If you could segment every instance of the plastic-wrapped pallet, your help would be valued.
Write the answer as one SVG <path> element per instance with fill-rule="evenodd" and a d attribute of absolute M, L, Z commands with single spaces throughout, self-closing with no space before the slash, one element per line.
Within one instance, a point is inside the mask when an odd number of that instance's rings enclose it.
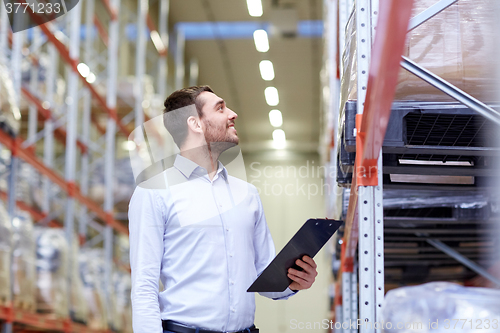
<path fill-rule="evenodd" d="M 11 76 L 10 77 L 6 59 L 2 57 L 0 60 L 0 128 L 6 132 L 13 136 L 18 134 L 20 125 L 21 116 L 18 103 L 16 101 L 15 97 L 16 95 L 14 85 Z"/>
<path fill-rule="evenodd" d="M 129 239 L 128 235 L 118 234 L 115 237 L 113 244 L 114 244 L 114 248 L 113 252 L 115 257 L 115 259 L 119 265 L 123 266 L 127 266 L 130 262 L 129 255 L 130 250 Z"/>
<path fill-rule="evenodd" d="M 484 0 L 480 2 L 473 0 L 460 0 L 425 23 L 408 33 L 404 55 L 461 89 L 484 102 L 496 101 L 497 92 L 494 87 L 495 81 L 495 72 L 490 69 L 495 67 L 496 51 L 494 42 L 497 32 L 495 28 L 496 16 L 495 6 L 496 0 Z M 395 100 L 416 100 L 447 101 L 452 99 L 407 71 L 401 70 Z M 414 2 L 413 15 L 423 11 L 437 2 L 433 0 L 419 0 Z"/>
<path fill-rule="evenodd" d="M 4 201 L 0 201 L 0 305 L 6 305 L 11 300 L 10 281 L 11 254 L 12 242 L 12 231 L 10 217 L 7 212 Z"/>
<path fill-rule="evenodd" d="M 125 309 L 123 315 L 123 327 L 122 332 L 125 333 L 133 333 L 132 324 L 132 307 L 130 302 Z"/>
<path fill-rule="evenodd" d="M 85 296 L 82 278 L 79 267 L 79 253 L 80 251 L 78 237 L 74 235 L 72 243 L 70 247 L 70 260 L 69 267 L 71 279 L 70 298 L 70 315 L 73 321 L 86 324 L 87 323 L 89 310 Z"/>
<path fill-rule="evenodd" d="M 36 261 L 37 273 L 37 309 L 39 312 L 52 313 L 59 317 L 69 317 L 67 276 L 68 268 L 68 246 L 63 229 L 35 227 L 35 231 L 37 250 L 37 257 Z"/>
<path fill-rule="evenodd" d="M 111 330 L 116 331 L 121 331 L 123 327 L 122 316 L 122 305 L 118 303 L 119 294 L 120 290 L 116 283 L 116 274 L 118 271 L 117 267 L 113 262 L 112 269 L 112 274 L 111 283 L 109 286 L 111 289 L 111 294 L 107 297 L 109 297 L 108 311 L 108 322 Z M 120 282 L 127 282 L 120 279 Z M 103 284 L 103 290 L 105 290 L 105 286 Z M 126 288 L 126 286 L 121 286 L 121 288 Z M 104 272 L 104 265 L 103 267 L 103 274 Z M 104 261 L 101 262 L 104 263 Z"/>
<path fill-rule="evenodd" d="M 497 18 L 494 9 L 496 0 L 486 0 L 479 2 L 475 0 L 460 0 L 423 24 L 408 33 L 404 53 L 406 57 L 476 98 L 487 103 L 497 101 L 495 70 L 490 70 L 495 67 L 496 56 L 495 43 L 497 32 L 494 28 Z M 345 46 L 342 57 L 343 73 L 341 85 L 341 102 L 340 121 L 341 127 L 344 113 L 344 107 L 347 100 L 357 100 L 357 80 L 356 15 L 351 15 L 346 29 Z M 454 101 L 452 98 L 405 70 L 400 68 L 399 78 L 394 101 L 414 101 L 447 102 Z M 412 15 L 413 17 L 436 3 L 436 0 L 415 0 Z"/>
<path fill-rule="evenodd" d="M 44 199 L 48 196 L 49 200 L 49 211 L 54 212 L 64 211 L 65 200 L 61 200 L 60 198 L 63 197 L 62 191 L 60 187 L 56 185 L 51 183 L 49 184 L 48 195 L 46 194 L 44 190 L 44 186 L 41 178 L 39 178 L 39 181 L 31 188 L 33 200 L 33 205 L 37 208 L 42 211 L 44 210 Z"/>
<path fill-rule="evenodd" d="M 132 328 L 130 320 L 131 319 L 129 311 L 131 308 L 131 302 L 130 298 L 131 290 L 131 280 L 130 273 L 122 270 L 114 270 L 113 275 L 113 283 L 114 293 L 116 296 L 116 317 L 114 321 L 115 325 L 114 329 L 123 332 Z"/>
<path fill-rule="evenodd" d="M 108 295 L 104 292 L 104 297 L 108 297 L 107 312 L 107 320 L 110 330 L 115 331 L 119 331 L 122 326 L 120 315 L 120 310 L 118 307 L 116 290 L 114 282 L 114 277 L 112 274 L 111 278 L 111 282 L 109 286 L 111 289 L 111 293 Z M 101 264 L 100 271 L 102 274 L 102 290 L 105 291 L 106 286 L 105 285 L 106 280 L 104 274 L 105 268 L 104 257 L 104 253 L 105 252 L 101 251 L 101 259 L 103 259 L 99 261 L 100 266 Z M 116 266 L 113 262 L 112 267 L 112 271 L 114 272 L 118 271 Z"/>
<path fill-rule="evenodd" d="M 496 98 L 495 72 L 490 69 L 495 67 L 495 43 L 489 42 L 494 40 L 497 32 L 494 28 L 496 20 L 494 8 L 495 0 L 483 0 L 480 5 L 476 0 L 460 0 L 431 19 L 408 33 L 404 54 L 411 60 L 424 67 L 469 94 L 485 102 L 490 102 Z M 356 57 L 356 28 L 355 15 L 352 15 L 346 29 L 345 48 L 342 60 L 343 67 L 342 96 L 342 101 L 356 99 L 357 82 Z M 401 68 L 395 100 L 428 101 L 451 101 L 451 98 L 417 77 Z M 436 0 L 415 0 L 412 15 L 415 16 L 436 3 Z"/>
<path fill-rule="evenodd" d="M 20 160 L 17 174 L 16 185 L 16 199 L 22 201 L 28 205 L 33 206 L 35 202 L 34 199 L 34 193 L 39 185 L 38 183 L 39 175 L 33 167 L 29 164 Z M 3 154 L 0 157 L 0 170 L 4 171 L 8 171 L 10 167 L 11 159 L 10 154 L 1 153 Z M 4 176 L 0 183 L 0 190 L 8 193 L 8 182 Z"/>
<path fill-rule="evenodd" d="M 13 290 L 14 307 L 34 312 L 36 309 L 36 301 L 35 297 L 36 291 L 36 262 L 35 258 L 36 252 L 36 246 L 34 238 L 33 221 L 29 213 L 22 211 L 18 211 L 13 221 L 13 245 L 12 268 L 14 273 Z"/>
<path fill-rule="evenodd" d="M 79 261 L 80 273 L 82 277 L 84 294 L 88 307 L 88 315 L 87 326 L 92 329 L 99 330 L 103 330 L 108 329 L 108 312 L 106 308 L 106 305 L 104 289 L 104 254 L 102 249 L 90 249 L 86 248 L 80 250 L 79 257 Z"/>
<path fill-rule="evenodd" d="M 128 202 L 135 188 L 135 182 L 131 164 L 130 158 L 126 157 L 126 158 L 117 159 L 115 162 L 113 191 L 114 201 L 117 204 L 124 203 L 122 211 L 126 211 L 128 206 Z M 95 168 L 90 179 L 90 184 L 89 195 L 95 202 L 103 202 L 105 194 L 104 163 L 99 163 Z"/>
<path fill-rule="evenodd" d="M 27 163 L 20 160 L 16 183 L 17 184 L 16 193 L 17 200 L 21 200 L 31 206 L 33 206 L 34 202 L 33 191 L 38 185 L 40 177 L 38 172 L 34 168 L 34 167 Z"/>
<path fill-rule="evenodd" d="M 399 288 L 389 291 L 385 298 L 382 311 L 382 322 L 377 324 L 382 325 L 384 332 L 397 333 L 446 333 L 450 332 L 459 333 L 495 333 L 500 331 L 500 290 L 484 288 L 466 287 L 447 282 L 431 282 L 423 285 Z"/>

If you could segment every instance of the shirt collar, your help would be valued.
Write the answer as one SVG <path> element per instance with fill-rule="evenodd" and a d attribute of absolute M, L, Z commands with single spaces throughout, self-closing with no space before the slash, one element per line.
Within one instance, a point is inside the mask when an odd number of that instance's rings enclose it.
<path fill-rule="evenodd" d="M 206 170 L 191 160 L 179 154 L 175 158 L 174 167 L 177 168 L 188 180 L 196 170 L 202 172 L 206 176 Z M 220 161 L 218 161 L 218 167 L 216 175 L 221 175 L 227 182 L 228 175 L 226 169 Z"/>

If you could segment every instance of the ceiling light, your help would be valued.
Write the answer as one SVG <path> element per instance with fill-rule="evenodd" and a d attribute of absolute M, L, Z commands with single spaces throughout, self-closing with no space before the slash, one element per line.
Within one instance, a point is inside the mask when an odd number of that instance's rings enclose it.
<path fill-rule="evenodd" d="M 80 63 L 77 65 L 77 69 L 81 75 L 85 78 L 89 75 L 90 71 L 89 67 L 84 63 Z"/>
<path fill-rule="evenodd" d="M 96 77 L 94 73 L 90 72 L 90 73 L 87 78 L 87 80 L 86 78 L 87 82 L 91 84 L 95 82 L 96 81 Z"/>
<path fill-rule="evenodd" d="M 274 71 L 273 64 L 271 61 L 267 60 L 262 60 L 259 65 L 261 76 L 263 80 L 269 81 L 273 80 L 275 76 Z"/>
<path fill-rule="evenodd" d="M 267 52 L 269 49 L 269 42 L 267 33 L 265 30 L 259 29 L 260 30 L 255 30 L 253 35 L 255 44 L 257 51 L 262 52 Z"/>
<path fill-rule="evenodd" d="M 63 42 L 66 40 L 66 36 L 60 31 L 56 31 L 54 34 L 54 37 L 60 41 Z"/>
<path fill-rule="evenodd" d="M 276 110 L 271 110 L 269 113 L 269 118 L 270 122 L 273 127 L 280 127 L 283 123 L 282 115 L 281 111 L 274 109 Z"/>
<path fill-rule="evenodd" d="M 286 145 L 286 137 L 285 132 L 281 129 L 278 129 L 274 130 L 272 135 L 273 137 L 273 142 L 275 147 L 280 149 L 285 147 Z"/>
<path fill-rule="evenodd" d="M 134 141 L 126 141 L 122 142 L 122 149 L 126 150 L 127 151 L 131 151 L 135 149 L 136 147 L 136 145 Z"/>
<path fill-rule="evenodd" d="M 166 49 L 162 40 L 158 32 L 159 31 L 154 30 L 152 32 L 151 30 L 150 36 L 153 43 L 158 52 L 158 53 L 162 53 L 166 51 Z"/>
<path fill-rule="evenodd" d="M 253 17 L 258 17 L 262 16 L 263 13 L 262 2 L 261 0 L 247 0 L 247 4 L 249 15 Z"/>
<path fill-rule="evenodd" d="M 279 99 L 278 90 L 274 87 L 267 87 L 265 90 L 265 98 L 267 103 L 271 106 L 275 106 L 279 104 Z"/>

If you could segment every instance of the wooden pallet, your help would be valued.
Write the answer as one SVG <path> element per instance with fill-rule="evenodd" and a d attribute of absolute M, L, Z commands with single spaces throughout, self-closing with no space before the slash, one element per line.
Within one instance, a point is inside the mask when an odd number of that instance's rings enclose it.
<path fill-rule="evenodd" d="M 36 312 L 36 306 L 35 302 L 31 300 L 21 299 L 14 299 L 14 308 L 23 310 L 31 312 Z"/>
<path fill-rule="evenodd" d="M 6 295 L 0 295 L 0 306 L 7 307 L 10 305 L 10 300 L 9 302 L 10 297 Z"/>

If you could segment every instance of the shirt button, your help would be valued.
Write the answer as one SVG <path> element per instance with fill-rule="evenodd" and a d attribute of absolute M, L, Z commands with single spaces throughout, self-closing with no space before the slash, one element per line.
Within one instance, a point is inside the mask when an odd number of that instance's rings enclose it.
<path fill-rule="evenodd" d="M 235 312 L 235 309 L 233 308 L 230 309 L 232 310 L 230 311 Z"/>
<path fill-rule="evenodd" d="M 233 257 L 233 254 L 230 254 L 230 257 Z"/>
<path fill-rule="evenodd" d="M 226 231 L 229 231 L 229 228 L 226 228 Z"/>
<path fill-rule="evenodd" d="M 234 281 L 231 280 L 230 283 L 232 285 L 234 285 Z"/>

